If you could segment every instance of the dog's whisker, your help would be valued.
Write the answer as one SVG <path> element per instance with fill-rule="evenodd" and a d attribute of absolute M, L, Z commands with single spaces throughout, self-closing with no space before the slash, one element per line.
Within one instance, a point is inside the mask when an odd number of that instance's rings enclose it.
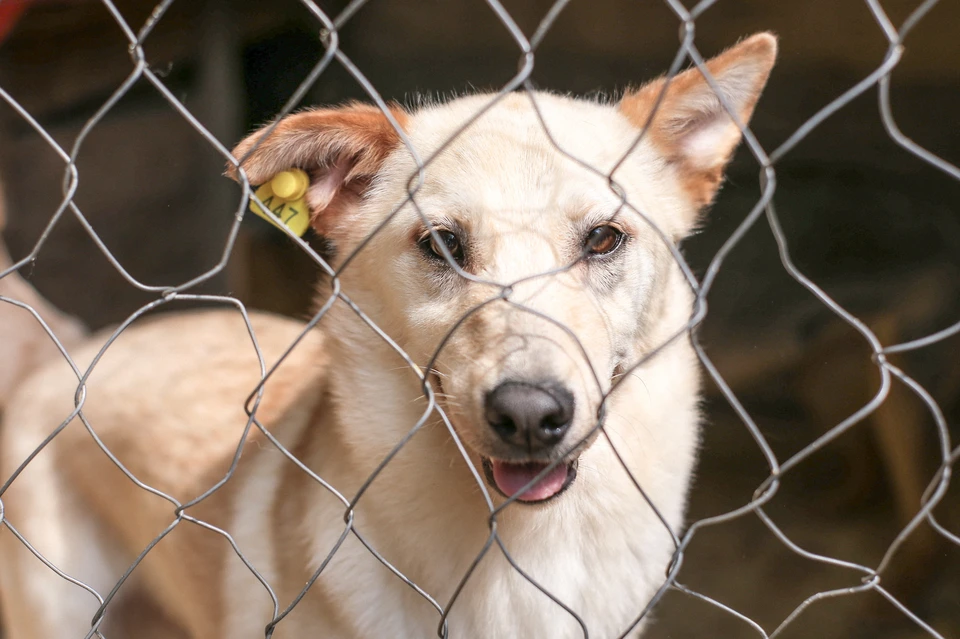
<path fill-rule="evenodd" d="M 449 374 L 448 373 L 444 373 L 440 371 L 436 368 L 430 368 L 429 372 L 441 378 L 448 378 Z"/>
<path fill-rule="evenodd" d="M 445 404 L 452 405 L 456 404 L 456 400 L 457 396 L 447 394 L 439 392 L 434 392 L 434 397 L 437 399 L 443 400 Z M 422 394 L 413 399 L 408 403 L 414 403 L 426 399 L 426 395 Z"/>

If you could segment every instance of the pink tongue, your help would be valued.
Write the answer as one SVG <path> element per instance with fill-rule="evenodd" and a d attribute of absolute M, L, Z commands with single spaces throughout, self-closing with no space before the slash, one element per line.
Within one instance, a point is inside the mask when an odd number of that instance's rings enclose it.
<path fill-rule="evenodd" d="M 517 464 L 499 461 L 492 461 L 493 478 L 500 491 L 510 498 L 531 481 L 547 467 L 547 463 L 531 463 Z M 567 478 L 568 470 L 567 465 L 559 464 L 536 484 L 532 486 L 517 499 L 521 501 L 537 501 L 549 498 L 561 490 Z"/>

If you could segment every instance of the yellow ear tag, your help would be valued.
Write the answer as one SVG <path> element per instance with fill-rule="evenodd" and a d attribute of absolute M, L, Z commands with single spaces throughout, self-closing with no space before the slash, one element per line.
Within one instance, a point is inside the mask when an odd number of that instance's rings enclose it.
<path fill-rule="evenodd" d="M 309 185 L 309 177 L 303 170 L 294 168 L 279 173 L 256 190 L 256 195 L 268 210 L 264 211 L 256 202 L 251 199 L 249 210 L 278 227 L 285 226 L 297 236 L 303 236 L 310 224 L 310 217 L 305 195 Z"/>

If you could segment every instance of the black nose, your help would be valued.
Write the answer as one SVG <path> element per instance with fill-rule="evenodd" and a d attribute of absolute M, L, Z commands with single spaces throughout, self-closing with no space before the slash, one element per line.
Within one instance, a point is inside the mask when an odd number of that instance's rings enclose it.
<path fill-rule="evenodd" d="M 487 395 L 485 403 L 485 416 L 488 422 L 504 442 L 532 452 L 555 446 L 568 430 L 574 413 L 574 399 L 570 392 L 557 385 L 524 383 L 526 382 L 503 382 Z"/>

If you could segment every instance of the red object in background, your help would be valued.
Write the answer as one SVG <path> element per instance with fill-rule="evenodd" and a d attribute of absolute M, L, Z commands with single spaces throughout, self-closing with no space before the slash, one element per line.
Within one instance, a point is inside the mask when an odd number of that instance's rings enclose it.
<path fill-rule="evenodd" d="M 17 22 L 23 12 L 33 0 L 0 0 L 0 44 L 2 44 Z"/>

